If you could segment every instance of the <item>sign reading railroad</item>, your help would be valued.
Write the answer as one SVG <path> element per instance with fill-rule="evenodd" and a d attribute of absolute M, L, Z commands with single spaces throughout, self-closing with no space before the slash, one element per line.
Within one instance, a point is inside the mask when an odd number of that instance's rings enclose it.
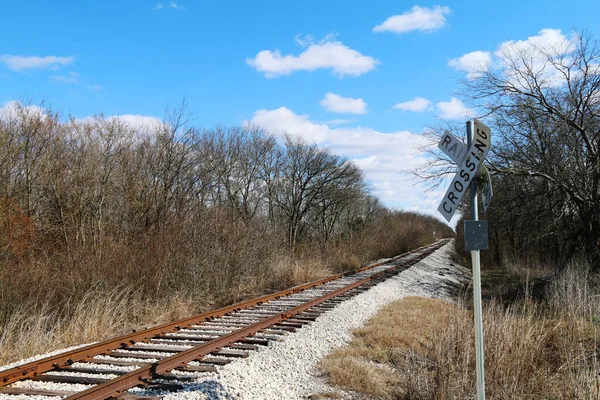
<path fill-rule="evenodd" d="M 468 148 L 463 144 L 464 143 L 449 131 L 445 131 L 439 143 L 438 148 L 444 152 L 455 164 L 460 165 L 463 161 L 467 154 Z"/>
<path fill-rule="evenodd" d="M 463 144 L 447 131 L 443 136 L 439 146 L 453 161 L 460 161 L 458 164 L 459 168 L 452 181 L 439 206 L 438 210 L 444 217 L 449 222 L 457 209 L 470 183 L 477 173 L 479 166 L 489 151 L 491 143 L 491 130 L 477 119 L 474 119 L 474 131 L 473 140 L 471 146 L 467 150 L 466 155 L 461 161 L 463 148 L 458 143 Z"/>

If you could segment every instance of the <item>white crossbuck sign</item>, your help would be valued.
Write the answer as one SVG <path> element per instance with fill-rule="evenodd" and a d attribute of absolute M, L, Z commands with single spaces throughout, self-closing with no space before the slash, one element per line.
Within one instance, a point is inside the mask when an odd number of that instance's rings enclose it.
<path fill-rule="evenodd" d="M 474 134 L 472 144 L 468 149 L 462 142 L 451 133 L 446 131 L 442 137 L 438 147 L 458 165 L 459 169 L 437 209 L 444 217 L 449 223 L 454 214 L 472 179 L 477 175 L 483 176 L 484 182 L 482 189 L 482 198 L 485 211 L 491 201 L 493 194 L 489 172 L 482 162 L 489 151 L 491 143 L 491 130 L 475 118 L 473 122 Z"/>

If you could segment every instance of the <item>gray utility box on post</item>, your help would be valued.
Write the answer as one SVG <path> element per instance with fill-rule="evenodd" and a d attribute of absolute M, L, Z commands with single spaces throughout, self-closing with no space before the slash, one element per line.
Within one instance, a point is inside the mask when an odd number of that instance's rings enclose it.
<path fill-rule="evenodd" d="M 464 227 L 465 250 L 470 251 L 480 250 L 488 248 L 488 225 L 487 220 L 464 220 Z"/>

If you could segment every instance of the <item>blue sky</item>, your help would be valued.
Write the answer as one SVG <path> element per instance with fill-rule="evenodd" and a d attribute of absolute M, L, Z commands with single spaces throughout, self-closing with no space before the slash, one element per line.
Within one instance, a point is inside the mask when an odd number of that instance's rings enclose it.
<path fill-rule="evenodd" d="M 423 156 L 413 149 L 425 127 L 440 123 L 440 118 L 466 120 L 470 114 L 457 95 L 460 80 L 466 77 L 474 63 L 489 61 L 500 46 L 509 40 L 526 41 L 530 38 L 554 41 L 568 38 L 573 28 L 585 29 L 598 38 L 598 24 L 594 17 L 600 14 L 600 3 L 591 1 L 577 5 L 556 1 L 534 2 L 506 1 L 500 3 L 476 1 L 421 3 L 394 1 L 316 1 L 293 2 L 271 1 L 132 1 L 4 0 L 0 6 L 0 106 L 12 100 L 45 99 L 52 107 L 80 119 L 94 114 L 161 117 L 166 104 L 176 104 L 185 96 L 199 126 L 253 122 L 278 134 L 284 131 L 300 134 L 358 162 L 373 185 L 375 193 L 389 206 L 435 213 L 440 192 L 425 194 L 421 186 L 412 187 L 398 171 L 416 164 Z"/>

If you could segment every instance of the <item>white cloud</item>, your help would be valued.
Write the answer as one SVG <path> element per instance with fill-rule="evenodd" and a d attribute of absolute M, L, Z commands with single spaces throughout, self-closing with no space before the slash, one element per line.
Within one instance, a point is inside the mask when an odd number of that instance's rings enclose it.
<path fill-rule="evenodd" d="M 505 78 L 518 87 L 527 87 L 529 84 L 526 79 L 527 74 L 522 74 L 523 71 L 530 70 L 532 74 L 536 76 L 536 84 L 547 87 L 560 86 L 566 82 L 563 72 L 558 65 L 550 66 L 551 60 L 548 56 L 569 59 L 569 54 L 574 48 L 574 37 L 567 37 L 560 30 L 546 28 L 524 40 L 512 40 L 501 43 L 494 52 L 478 50 L 453 59 L 449 61 L 449 66 L 467 72 L 467 79 L 474 79 L 489 69 L 505 74 Z"/>
<path fill-rule="evenodd" d="M 80 74 L 76 72 L 69 72 L 67 76 L 55 75 L 50 76 L 50 80 L 56 83 L 70 83 L 79 84 L 79 78 Z"/>
<path fill-rule="evenodd" d="M 159 3 L 160 4 L 156 4 L 152 9 L 154 11 L 156 11 L 164 8 L 164 5 Z"/>
<path fill-rule="evenodd" d="M 474 51 L 457 58 L 455 58 L 449 61 L 448 65 L 458 70 L 467 72 L 467 79 L 473 79 L 479 77 L 484 72 L 488 70 L 492 61 L 491 53 L 488 51 Z"/>
<path fill-rule="evenodd" d="M 291 110 L 285 107 L 281 107 L 273 110 L 261 109 L 256 111 L 248 123 L 259 126 L 275 134 L 281 134 L 285 133 L 296 134 L 301 134 L 307 140 L 311 142 L 321 143 L 325 141 L 328 135 L 329 129 L 328 125 L 311 122 L 307 115 L 300 115 L 296 114 Z"/>
<path fill-rule="evenodd" d="M 428 143 L 421 135 L 405 131 L 385 133 L 366 127 L 335 127 L 329 124 L 312 121 L 308 115 L 299 115 L 284 106 L 274 110 L 258 109 L 248 123 L 259 126 L 278 136 L 287 133 L 300 136 L 307 140 L 329 148 L 335 153 L 353 159 L 362 170 L 373 188 L 373 194 L 380 198 L 387 206 L 405 208 L 418 207 L 420 211 L 435 214 L 439 200 L 444 193 L 440 192 L 435 199 L 424 204 L 424 199 L 430 199 L 424 186 L 403 172 L 411 170 L 425 162 L 425 157 L 420 148 Z"/>
<path fill-rule="evenodd" d="M 449 7 L 440 6 L 436 6 L 429 8 L 414 5 L 411 10 L 399 15 L 395 15 L 388 18 L 381 24 L 376 26 L 372 31 L 379 32 L 389 31 L 397 33 L 404 33 L 414 31 L 422 31 L 428 33 L 434 32 L 447 25 L 446 17 L 451 11 Z"/>
<path fill-rule="evenodd" d="M 90 90 L 97 91 L 101 89 L 101 86 L 97 84 L 93 85 L 87 85 L 86 87 Z"/>
<path fill-rule="evenodd" d="M 110 121 L 117 120 L 126 125 L 137 132 L 153 132 L 159 129 L 164 126 L 163 122 L 160 118 L 135 114 L 126 114 L 122 115 L 118 115 L 105 118 Z"/>
<path fill-rule="evenodd" d="M 422 136 L 405 131 L 401 131 L 390 133 L 383 133 L 367 127 L 343 127 L 333 128 L 326 124 L 312 121 L 308 115 L 298 115 L 285 106 L 272 110 L 261 109 L 256 111 L 248 123 L 259 126 L 278 136 L 287 133 L 301 136 L 308 141 L 327 145 L 334 149 L 343 150 L 343 154 L 347 156 L 360 157 L 376 154 L 397 154 L 418 152 L 411 146 L 425 144 L 426 142 Z"/>
<path fill-rule="evenodd" d="M 295 39 L 302 46 L 307 49 L 297 56 L 289 55 L 282 56 L 279 50 L 272 51 L 268 50 L 261 51 L 253 58 L 246 59 L 246 63 L 258 71 L 263 72 L 267 78 L 271 78 L 290 74 L 297 71 L 313 71 L 317 69 L 330 69 L 340 77 L 347 76 L 359 76 L 372 70 L 380 63 L 374 57 L 366 56 L 336 40 L 330 35 L 316 44 L 308 37 L 304 40 Z"/>
<path fill-rule="evenodd" d="M 343 125 L 351 123 L 356 121 L 353 119 L 330 119 L 332 120 L 322 121 L 318 123 L 329 125 Z"/>
<path fill-rule="evenodd" d="M 439 116 L 444 119 L 467 119 L 471 117 L 475 116 L 475 111 L 465 106 L 460 100 L 453 97 L 449 102 L 438 102 L 436 105 L 439 111 L 440 111 Z"/>
<path fill-rule="evenodd" d="M 338 113 L 361 114 L 367 114 L 367 103 L 361 98 L 354 98 L 342 97 L 336 94 L 328 92 L 325 96 L 319 103 L 322 107 L 328 111 Z"/>
<path fill-rule="evenodd" d="M 127 129 L 115 131 L 120 135 L 120 140 L 133 141 L 141 141 L 147 139 L 152 139 L 156 133 L 166 128 L 164 122 L 159 118 L 151 116 L 147 116 L 136 114 L 125 114 L 121 115 L 116 115 L 105 117 L 97 116 L 91 117 L 91 116 L 75 119 L 75 123 L 82 126 L 96 127 L 96 124 L 104 120 L 110 123 L 111 122 L 117 123 Z"/>
<path fill-rule="evenodd" d="M 528 87 L 529 83 L 520 72 L 530 69 L 536 77 L 536 84 L 547 87 L 559 86 L 566 83 L 565 77 L 561 68 L 557 64 L 550 66 L 549 54 L 553 57 L 563 57 L 573 50 L 574 40 L 567 38 L 560 30 L 547 28 L 539 31 L 537 35 L 529 37 L 525 40 L 503 42 L 493 54 L 499 59 L 499 68 L 504 68 L 507 78 L 518 87 Z"/>
<path fill-rule="evenodd" d="M 405 111 L 422 112 L 426 110 L 431 105 L 431 101 L 421 97 L 415 97 L 414 99 L 409 101 L 403 102 L 397 104 L 392 108 L 399 109 Z"/>
<path fill-rule="evenodd" d="M 517 55 L 522 52 L 527 53 L 533 51 L 545 51 L 558 54 L 563 54 L 567 52 L 573 43 L 572 40 L 568 39 L 559 29 L 552 29 L 546 28 L 539 31 L 537 35 L 531 36 L 525 40 L 515 41 L 514 40 L 503 42 L 494 54 L 502 59 L 508 55 Z"/>
<path fill-rule="evenodd" d="M 56 68 L 70 64 L 75 61 L 75 57 L 67 57 L 47 56 L 43 57 L 35 56 L 31 56 L 9 55 L 5 54 L 0 56 L 0 64 L 4 64 L 10 69 L 16 71 L 22 71 L 34 69 Z"/>
<path fill-rule="evenodd" d="M 11 100 L 4 103 L 0 108 L 0 119 L 4 120 L 8 120 L 18 118 L 19 116 L 26 115 L 32 116 L 36 115 L 45 118 L 45 114 L 46 110 L 40 106 L 34 105 L 26 105 L 21 102 L 15 100 Z"/>

